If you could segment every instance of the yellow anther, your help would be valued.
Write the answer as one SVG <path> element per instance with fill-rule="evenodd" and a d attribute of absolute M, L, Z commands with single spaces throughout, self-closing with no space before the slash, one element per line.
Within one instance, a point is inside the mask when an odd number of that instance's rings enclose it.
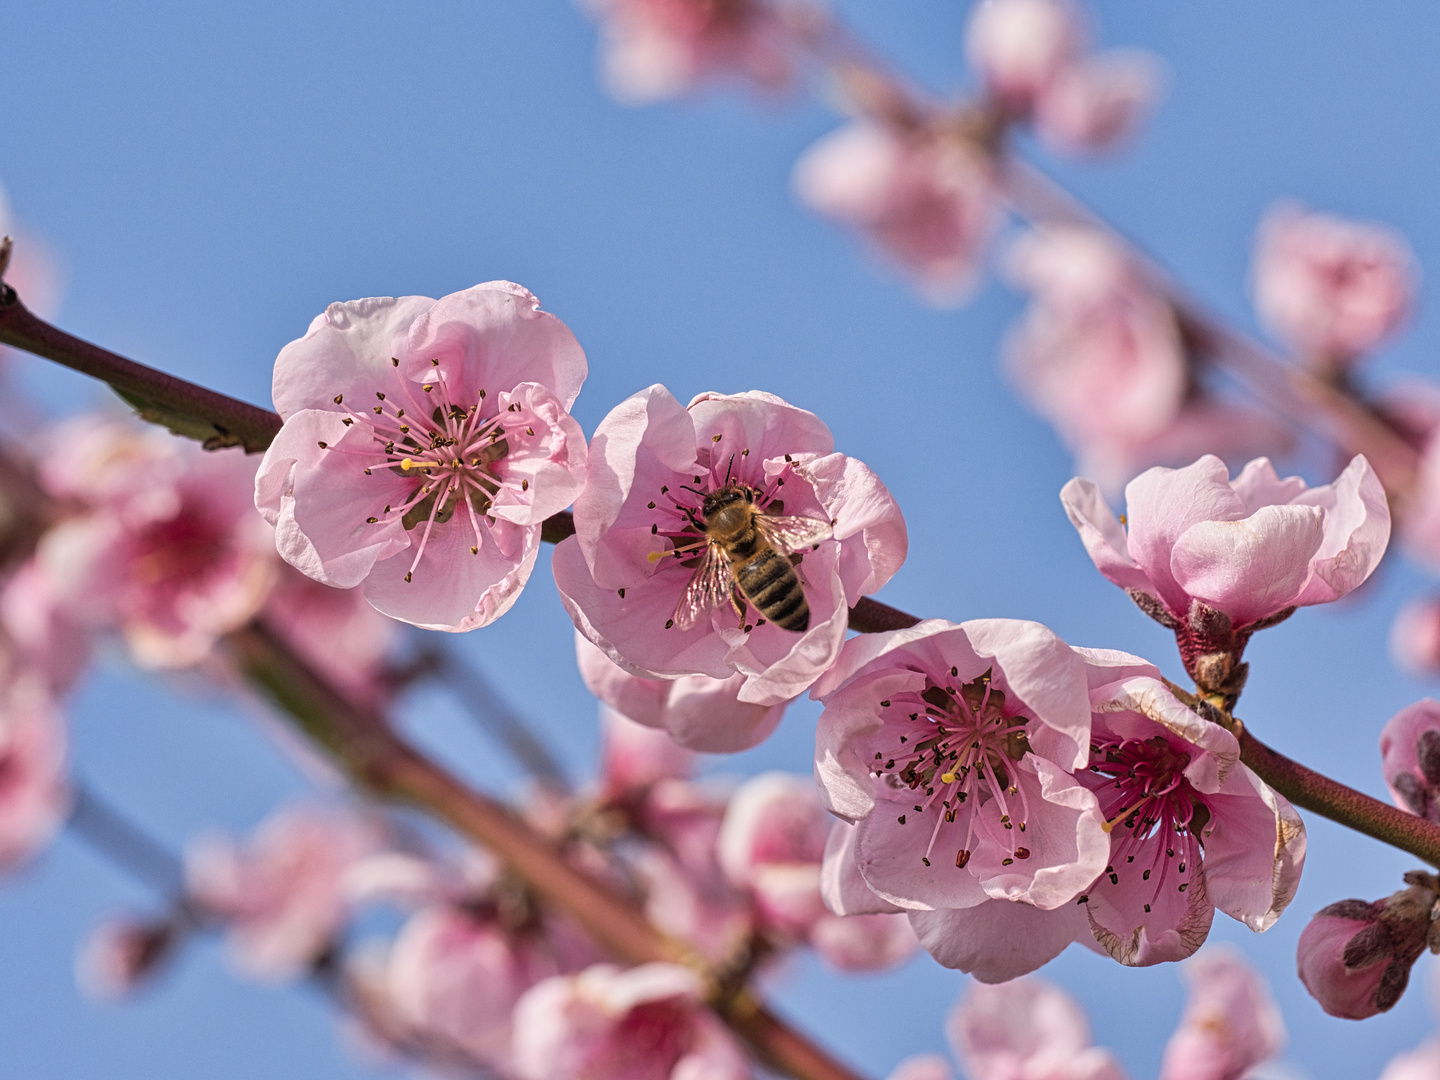
<path fill-rule="evenodd" d="M 954 783 L 958 777 L 954 771 L 950 771 L 943 774 L 940 778 L 941 782 L 947 784 Z"/>

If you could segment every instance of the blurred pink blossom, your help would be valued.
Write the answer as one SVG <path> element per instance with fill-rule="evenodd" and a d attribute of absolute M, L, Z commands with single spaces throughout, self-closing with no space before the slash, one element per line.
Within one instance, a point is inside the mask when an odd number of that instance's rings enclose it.
<path fill-rule="evenodd" d="M 1213 947 L 1199 953 L 1180 968 L 1190 990 L 1180 1025 L 1167 1043 L 1158 1080 L 1239 1080 L 1253 1067 L 1276 1056 L 1284 1047 L 1286 1035 L 1283 1020 L 1263 977 L 1233 948 Z"/>
<path fill-rule="evenodd" d="M 1074 478 L 1063 487 L 1060 497 L 1090 556 L 1104 576 L 1127 591 L 1146 612 L 1174 631 L 1188 672 L 1203 686 L 1237 692 L 1245 674 L 1239 659 L 1253 630 L 1285 617 L 1297 607 L 1337 600 L 1361 584 L 1379 563 L 1390 535 L 1390 514 L 1383 487 L 1364 457 L 1358 454 L 1332 484 L 1310 488 L 1298 477 L 1279 478 L 1267 458 L 1254 459 L 1231 481 L 1221 459 L 1208 455 L 1181 469 L 1151 468 L 1125 486 L 1127 513 L 1124 527 L 1105 503 L 1094 481 Z"/>
<path fill-rule="evenodd" d="M 1181 959 L 1196 951 L 1207 937 L 1216 907 L 1259 933 L 1273 925 L 1295 894 L 1304 862 L 1306 839 L 1303 823 L 1290 804 L 1240 763 L 1239 743 L 1228 730 L 1199 716 L 1171 694 L 1155 668 L 1137 669 L 1137 657 L 1081 650 L 1097 673 L 1108 667 L 1128 669 L 1120 679 L 1093 689 L 1089 772 L 1079 775 L 1097 795 L 1111 841 L 1108 864 L 1081 899 L 1096 940 L 1116 960 L 1134 967 Z"/>
<path fill-rule="evenodd" d="M 14 238 L 13 252 L 4 274 L 4 283 L 13 288 L 26 308 L 43 319 L 50 319 L 57 313 L 64 291 L 64 278 L 57 255 L 48 243 L 16 218 L 6 191 L 0 187 L 0 234 Z M 0 354 L 8 350 L 0 347 Z"/>
<path fill-rule="evenodd" d="M 806 940 L 830 963 L 844 970 L 866 970 L 890 966 L 910 956 L 918 942 L 902 914 L 834 915 L 827 911 L 821 896 L 821 868 L 833 819 L 824 810 L 811 778 L 769 772 L 747 780 L 733 794 L 718 839 L 718 861 L 732 884 L 752 896 L 762 925 L 783 939 Z"/>
<path fill-rule="evenodd" d="M 1309 211 L 1292 204 L 1281 204 L 1269 210 L 1259 229 L 1250 282 L 1257 310 L 1268 326 L 1313 363 L 1342 370 L 1400 326 L 1413 304 L 1418 275 L 1413 255 L 1402 237 L 1390 229 Z"/>
<path fill-rule="evenodd" d="M 1410 602 L 1403 606 L 1392 623 L 1389 639 L 1390 655 L 1395 664 L 1402 669 L 1416 675 L 1440 675 L 1440 599 L 1432 597 Z"/>
<path fill-rule="evenodd" d="M 581 675 L 590 691 L 605 704 L 636 723 L 668 733 L 668 737 L 688 749 L 705 752 L 733 752 L 754 746 L 769 736 L 777 726 L 789 702 L 766 706 L 740 702 L 737 697 L 746 680 L 739 672 L 723 680 L 700 674 L 670 679 L 655 679 L 634 675 L 614 663 L 606 654 L 577 631 L 576 652 Z"/>
<path fill-rule="evenodd" d="M 595 965 L 576 975 L 549 977 L 521 997 L 514 1014 L 514 1067 L 519 1080 L 747 1080 L 752 1075 L 743 1050 L 703 1003 L 699 975 L 678 965 L 654 963 L 626 970 L 605 964 Z"/>
<path fill-rule="evenodd" d="M 52 695 L 59 696 L 72 689 L 88 665 L 92 651 L 92 627 L 85 625 L 83 611 L 75 609 L 66 596 L 33 556 L 15 570 L 0 588 L 0 628 L 4 632 L 6 669 L 0 676 L 5 682 L 30 677 L 37 678 Z"/>
<path fill-rule="evenodd" d="M 1112 150 L 1132 137 L 1155 105 L 1163 84 L 1162 66 L 1150 53 L 1128 49 L 1109 51 L 1084 58 L 1061 68 L 1036 101 L 1034 120 L 1038 136 L 1046 143 L 1061 151 L 1074 154 L 1095 154 Z"/>
<path fill-rule="evenodd" d="M 1440 1039 L 1431 1039 L 1421 1045 L 1414 1050 L 1404 1052 L 1392 1058 L 1377 1080 L 1433 1080 L 1440 1072 Z"/>
<path fill-rule="evenodd" d="M 863 463 L 833 451 L 833 437 L 819 418 L 766 393 L 700 394 L 686 408 L 657 384 L 621 403 L 596 429 L 586 487 L 574 507 L 576 535 L 558 544 L 551 562 L 563 602 L 579 630 L 618 664 L 636 674 L 661 678 L 700 674 L 726 680 L 737 672 L 745 677 L 736 699 L 768 707 L 785 702 L 808 687 L 837 657 L 848 626 L 848 608 L 885 584 L 904 560 L 908 543 L 903 517 L 888 490 Z M 693 566 L 693 557 L 707 557 L 699 520 L 707 494 L 736 485 L 747 485 L 753 505 L 762 512 L 783 505 L 783 514 L 830 533 L 828 538 L 802 548 L 796 570 L 808 612 L 804 631 L 785 629 L 764 618 L 748 603 L 741 618 L 728 602 L 695 605 L 695 624 L 687 626 L 682 610 L 689 585 L 705 567 Z M 726 556 L 715 550 L 712 565 L 723 569 Z"/>
<path fill-rule="evenodd" d="M 1382 759 L 1382 772 L 1395 805 L 1440 825 L 1440 702 L 1427 697 L 1402 709 L 1388 721 L 1381 733 L 1379 742 Z"/>
<path fill-rule="evenodd" d="M 387 679 L 387 658 L 398 638 L 400 625 L 372 607 L 358 590 L 337 589 L 314 580 L 283 563 L 262 613 L 267 628 L 282 640 L 302 661 L 356 703 L 377 707 L 389 698 L 392 688 Z"/>
<path fill-rule="evenodd" d="M 738 77 L 771 92 L 785 87 L 792 80 L 791 35 L 784 14 L 772 0 L 584 0 L 601 23 L 603 76 L 611 93 L 621 101 L 638 104 L 670 98 L 697 88 L 702 82 L 725 76 Z"/>
<path fill-rule="evenodd" d="M 826 900 L 836 913 L 874 913 L 906 909 L 923 946 L 943 964 L 969 971 L 985 981 L 1004 981 L 1047 962 L 1085 929 L 1075 898 L 1105 868 L 1109 844 L 1095 796 L 1070 773 L 1089 762 L 1090 720 L 1085 664 L 1064 642 L 1038 623 L 996 619 L 954 624 L 932 619 L 907 630 L 854 638 L 811 692 L 825 704 L 817 732 L 816 775 L 829 810 L 857 825 L 826 852 Z M 868 903 L 846 879 L 848 861 L 881 903 Z M 1038 933 L 1032 924 L 1047 921 L 1054 932 Z"/>
<path fill-rule="evenodd" d="M 965 32 L 965 55 L 983 83 L 989 96 L 1013 115 L 1027 116 L 1039 97 L 1046 92 L 1059 75 L 1083 55 L 1086 35 L 1077 10 L 1065 0 L 982 0 L 973 7 Z"/>
<path fill-rule="evenodd" d="M 953 1072 L 948 1062 L 940 1055 L 927 1054 L 913 1056 L 900 1062 L 886 1080 L 953 1080 Z"/>
<path fill-rule="evenodd" d="M 1054 424 L 1066 442 L 1083 455 L 1091 445 L 1130 444 L 1159 437 L 1169 428 L 1186 398 L 1190 376 L 1186 357 L 1171 306 L 1146 284 L 1119 244 L 1095 230 L 1063 226 L 1027 232 L 1012 247 L 1006 265 L 1012 281 L 1031 292 L 1034 300 L 1022 321 L 1010 334 L 1006 348 L 1011 375 L 1033 407 Z"/>
<path fill-rule="evenodd" d="M 344 811 L 304 806 L 282 810 L 264 822 L 249 840 L 241 843 L 219 835 L 201 836 L 186 851 L 187 892 L 204 912 L 225 924 L 234 958 L 242 969 L 257 978 L 279 981 L 300 977 L 328 950 L 350 911 L 349 899 L 343 886 L 347 869 L 380 846 L 381 839 L 370 822 Z"/>
<path fill-rule="evenodd" d="M 999 986 L 972 985 L 951 1012 L 947 1022 L 947 1035 L 970 1080 L 1125 1080 L 1125 1075 L 1110 1051 L 1092 1046 L 1088 1022 L 1079 1005 L 1061 988 L 1037 978 L 1023 978 Z"/>
<path fill-rule="evenodd" d="M 929 301 L 950 306 L 965 299 L 977 283 L 980 264 L 988 243 L 1002 216 L 989 162 L 979 148 L 960 137 L 945 133 L 899 130 L 861 121 L 832 133 L 807 150 L 794 169 L 794 186 L 801 201 L 818 213 L 858 229 L 887 259 L 912 276 Z"/>
<path fill-rule="evenodd" d="M 1409 964 L 1395 964 L 1389 935 L 1379 921 L 1387 901 L 1369 902 L 1348 899 L 1328 906 L 1313 916 L 1301 934 L 1297 946 L 1298 974 L 1305 987 L 1329 1015 L 1359 1020 L 1392 1008 L 1408 982 Z"/>
<path fill-rule="evenodd" d="M 424 297 L 378 298 L 333 304 L 313 321 L 306 336 L 285 346 L 276 361 L 272 396 L 286 424 L 267 451 L 255 481 L 254 503 L 276 528 L 276 543 L 284 559 L 314 579 L 343 589 L 360 586 L 373 606 L 394 618 L 432 629 L 462 631 L 485 625 L 507 611 L 523 589 L 537 556 L 542 521 L 571 503 L 583 483 L 586 454 L 583 432 L 568 412 L 586 375 L 586 358 L 571 332 L 522 287 L 503 281 L 482 284 L 436 301 Z"/>
<path fill-rule="evenodd" d="M 63 719 L 48 693 L 35 680 L 27 679 L 7 686 L 0 697 L 0 870 L 10 869 L 35 855 L 57 834 L 70 811 L 71 792 L 66 772 L 66 739 Z"/>
<path fill-rule="evenodd" d="M 676 743 L 667 733 L 636 723 L 623 714 L 607 706 L 601 706 L 602 751 L 601 761 L 600 798 L 607 803 L 638 803 L 643 801 L 658 782 L 668 779 L 687 779 L 694 770 L 695 754 Z"/>
<path fill-rule="evenodd" d="M 444 905 L 425 908 L 409 918 L 390 950 L 385 979 L 388 1000 L 396 1018 L 413 1033 L 457 1047 L 478 1062 L 504 1073 L 511 1072 L 511 1015 L 519 998 L 535 983 L 557 973 L 556 965 L 541 948 L 505 931 L 495 919 Z"/>
<path fill-rule="evenodd" d="M 37 551 L 37 567 L 47 580 L 35 590 L 93 627 L 118 626 L 136 663 L 149 668 L 183 668 L 204 661 L 218 638 L 248 621 L 265 601 L 278 569 L 270 533 L 250 502 L 256 463 L 238 450 L 208 452 L 156 430 L 93 415 L 65 422 L 51 434 L 52 450 L 40 472 L 47 489 L 56 498 L 77 500 L 84 509 L 46 532 Z"/>

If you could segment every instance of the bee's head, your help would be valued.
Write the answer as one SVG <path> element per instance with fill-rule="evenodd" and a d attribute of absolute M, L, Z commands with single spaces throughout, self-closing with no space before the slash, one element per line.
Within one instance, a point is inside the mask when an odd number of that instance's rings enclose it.
<path fill-rule="evenodd" d="M 702 514 L 708 521 L 724 508 L 738 504 L 753 502 L 749 488 L 736 484 L 726 484 L 705 496 L 702 508 Z"/>

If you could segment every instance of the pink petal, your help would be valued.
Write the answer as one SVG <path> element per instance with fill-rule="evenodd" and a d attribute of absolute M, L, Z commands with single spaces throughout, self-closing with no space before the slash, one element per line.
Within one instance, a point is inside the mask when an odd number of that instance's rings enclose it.
<path fill-rule="evenodd" d="M 856 826 L 844 820 L 832 823 L 822 864 L 821 891 L 826 907 L 837 916 L 853 916 L 869 914 L 899 914 L 906 910 L 881 898 L 871 890 L 860 873 L 856 860 L 855 847 Z"/>
<path fill-rule="evenodd" d="M 908 551 L 908 536 L 903 516 L 893 496 L 873 472 L 861 462 L 842 454 L 829 454 L 806 462 L 800 471 L 814 486 L 816 495 L 834 523 L 834 539 L 842 541 L 859 536 L 861 543 L 842 544 L 839 573 L 845 589 L 846 606 L 853 606 L 862 596 L 872 594 L 884 586 L 904 562 Z"/>
<path fill-rule="evenodd" d="M 1295 499 L 1296 504 L 1320 506 L 1325 512 L 1325 537 L 1311 565 L 1312 575 L 1296 602 L 1303 605 L 1333 601 L 1346 594 L 1364 582 L 1378 565 L 1387 547 L 1391 528 L 1391 518 L 1384 488 L 1363 455 L 1357 455 L 1332 484 L 1311 489 Z"/>
<path fill-rule="evenodd" d="M 987 900 L 973 907 L 910 912 L 909 917 L 920 943 L 941 965 L 971 974 L 982 983 L 1002 983 L 1038 969 L 1059 954 L 1080 935 L 1089 935 L 1082 909 L 1075 904 L 1047 912 L 1022 904 L 1001 900 Z"/>
<path fill-rule="evenodd" d="M 848 972 L 875 971 L 896 966 L 909 958 L 918 947 L 918 941 L 908 919 L 902 914 L 868 914 L 845 916 L 823 916 L 810 930 L 809 943 L 829 965 Z"/>
<path fill-rule="evenodd" d="M 1186 892 L 1180 892 L 1173 882 L 1159 888 L 1141 882 L 1139 874 L 1132 874 L 1118 886 L 1112 886 L 1102 878 L 1090 889 L 1088 902 L 1083 906 L 1095 938 L 1115 960 L 1128 966 L 1145 966 L 1183 959 L 1198 950 L 1208 935 L 1215 911 L 1206 894 L 1203 867 L 1193 867 Z"/>
<path fill-rule="evenodd" d="M 1150 579 L 1128 554 L 1126 532 L 1106 503 L 1098 487 L 1093 481 L 1076 477 L 1067 482 L 1059 495 L 1072 524 L 1079 531 L 1082 542 L 1097 568 L 1108 580 L 1124 589 L 1136 589 L 1153 595 L 1156 590 Z"/>
<path fill-rule="evenodd" d="M 382 297 L 332 304 L 313 320 L 305 336 L 285 346 L 277 357 L 271 394 L 277 410 L 285 420 L 301 410 L 329 408 L 337 393 L 357 401 L 370 398 L 378 390 L 387 389 L 395 380 L 390 358 L 403 356 L 409 326 L 436 301 L 426 297 L 413 296 L 397 298 Z"/>
<path fill-rule="evenodd" d="M 1212 808 L 1212 818 L 1204 833 L 1205 853 L 1204 864 L 1206 887 L 1212 904 L 1258 933 L 1270 928 L 1292 900 L 1299 885 L 1306 849 L 1306 835 L 1303 823 L 1290 804 L 1243 765 L 1231 773 L 1218 794 L 1206 797 Z"/>

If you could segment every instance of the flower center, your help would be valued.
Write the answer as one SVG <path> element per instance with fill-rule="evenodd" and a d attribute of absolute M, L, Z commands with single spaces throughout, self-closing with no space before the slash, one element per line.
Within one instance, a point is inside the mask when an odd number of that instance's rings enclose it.
<path fill-rule="evenodd" d="M 1011 854 L 1001 862 L 1004 866 L 1030 857 L 1029 849 L 1017 843 L 1029 817 L 1028 799 L 1014 767 L 1030 749 L 1025 733 L 1028 718 L 1007 711 L 1005 694 L 993 686 L 990 670 L 968 683 L 957 685 L 958 671 L 952 667 L 949 678 L 937 682 L 930 676 L 923 691 L 899 693 L 880 703 L 888 732 L 901 731 L 898 744 L 875 752 L 870 772 L 893 787 L 903 786 L 917 793 L 913 813 L 933 812 L 936 818 L 923 861 L 928 866 L 942 824 L 955 823 L 962 813 L 967 819 L 965 839 L 957 851 L 955 866 L 963 868 L 971 857 L 978 828 Z M 899 824 L 907 824 L 909 812 L 899 816 Z"/>
<path fill-rule="evenodd" d="M 1210 817 L 1210 807 L 1182 775 L 1191 760 L 1190 754 L 1175 750 L 1162 735 L 1143 740 L 1125 739 L 1096 733 L 1092 736 L 1090 772 L 1106 780 L 1096 791 L 1107 832 L 1119 837 L 1112 841 L 1111 863 L 1104 872 L 1112 885 L 1119 885 L 1122 875 L 1140 871 L 1142 882 L 1149 883 L 1156 893 L 1167 883 L 1173 865 L 1175 877 L 1182 879 L 1201 856 L 1198 834 Z M 1184 893 L 1189 881 L 1179 880 L 1174 885 Z M 1143 905 L 1148 914 L 1152 905 Z"/>
<path fill-rule="evenodd" d="M 481 524 L 503 482 L 498 475 L 498 462 L 510 454 L 512 437 L 536 434 L 521 418 L 507 415 L 521 412 L 520 404 L 511 404 L 507 414 L 485 413 L 486 391 L 481 389 L 474 404 L 462 404 L 453 397 L 437 360 L 432 358 L 438 381 L 421 385 L 418 397 L 409 380 L 399 380 L 406 403 L 399 406 L 382 391 L 376 391 L 377 404 L 364 411 L 346 405 L 344 424 L 367 432 L 375 445 L 373 450 L 352 450 L 318 444 L 330 452 L 351 453 L 366 460 L 365 475 L 374 475 L 377 469 L 413 480 L 414 485 L 400 504 L 386 504 L 379 513 L 365 518 L 368 525 L 387 524 L 399 520 L 407 531 L 423 525 L 421 539 L 405 580 L 409 582 L 423 555 L 434 525 L 448 523 L 460 507 L 464 507 L 475 541 L 470 553 L 477 555 L 484 539 Z M 335 396 L 335 404 L 344 406 L 343 395 Z M 528 480 L 521 480 L 521 490 L 528 490 Z"/>

